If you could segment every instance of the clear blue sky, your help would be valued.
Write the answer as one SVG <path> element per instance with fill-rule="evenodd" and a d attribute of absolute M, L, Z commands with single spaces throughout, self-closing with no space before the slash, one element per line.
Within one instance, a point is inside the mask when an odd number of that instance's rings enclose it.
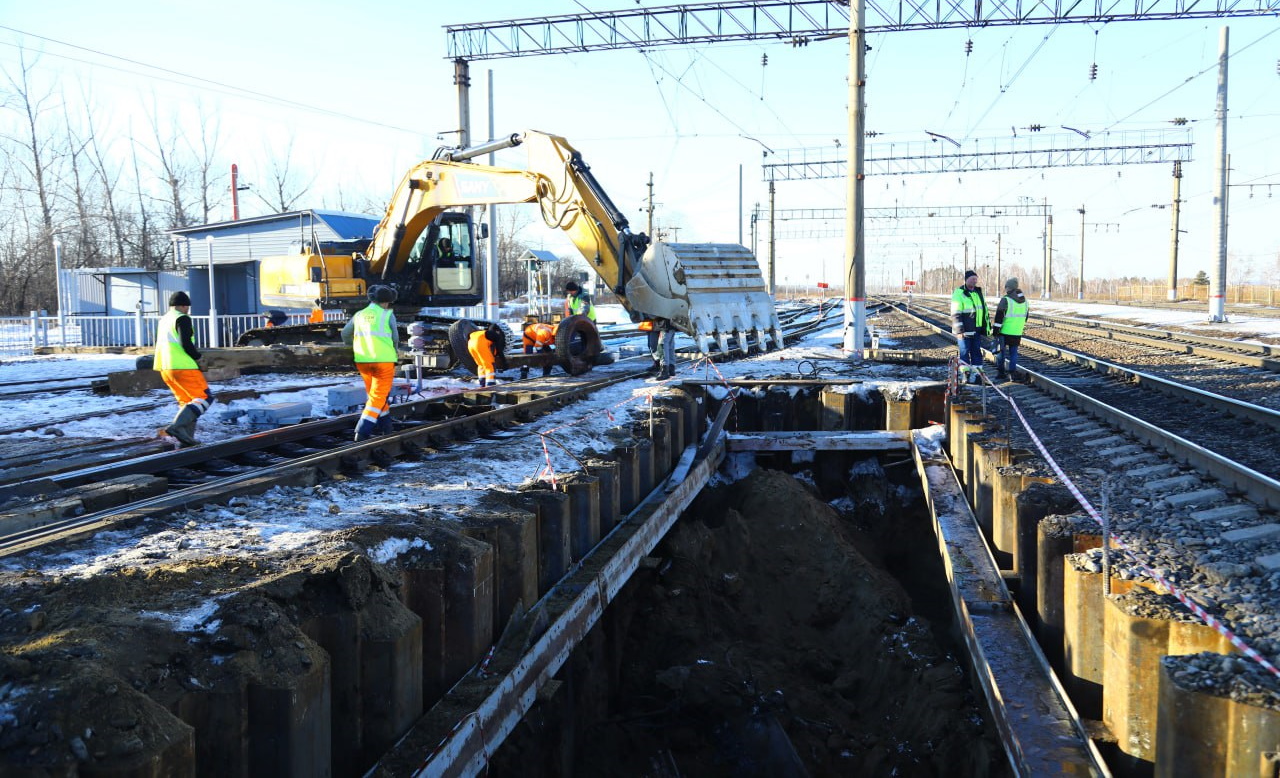
<path fill-rule="evenodd" d="M 88 93 L 111 133 L 148 132 L 139 116 L 158 104 L 163 118 L 189 128 L 198 116 L 217 117 L 225 154 L 251 183 L 267 156 L 291 147 L 294 163 L 315 172 L 310 207 L 386 198 L 404 170 L 438 146 L 437 134 L 458 126 L 452 63 L 445 59 L 445 23 L 525 18 L 529 3 L 274 2 L 205 4 L 131 1 L 33 3 L 1 0 L 0 65 L 13 73 L 21 46 L 39 57 L 36 73 L 78 101 Z M 1193 162 L 1184 167 L 1181 274 L 1214 269 L 1212 189 L 1216 64 L 1220 27 L 1231 27 L 1230 149 L 1233 182 L 1258 184 L 1231 190 L 1231 273 L 1280 284 L 1280 153 L 1280 33 L 1276 18 L 988 28 L 879 34 L 869 38 L 867 128 L 882 134 L 874 142 L 920 143 L 928 130 L 963 142 L 1007 136 L 1033 124 L 1098 132 L 1167 128 L 1177 116 L 1189 119 L 1196 145 Z M 654 174 L 659 223 L 680 227 L 680 241 L 738 240 L 738 169 L 744 165 L 746 208 L 768 202 L 760 170 L 762 144 L 778 150 L 847 142 L 847 40 L 838 39 L 797 49 L 780 43 L 718 44 L 473 62 L 473 131 L 478 138 L 488 130 L 486 72 L 494 72 L 497 134 L 533 127 L 564 135 L 582 152 L 613 198 L 643 231 L 647 175 Z M 1169 210 L 1150 208 L 1172 198 L 1169 164 L 868 178 L 866 206 L 1005 205 L 1026 197 L 1053 207 L 1058 261 L 1074 269 L 1079 253 L 1081 204 L 1086 208 L 1086 275 L 1102 278 L 1131 273 L 1163 277 L 1169 259 Z M 899 279 L 922 251 L 928 265 L 951 264 L 964 236 L 868 237 L 868 282 Z M 779 281 L 835 280 L 843 263 L 843 239 L 779 241 Z M 778 183 L 778 208 L 842 208 L 843 180 Z M 1041 224 L 1024 218 L 1004 237 L 1005 261 L 1039 266 Z M 638 0 L 581 3 L 545 0 L 536 7 L 545 14 L 629 8 Z M 971 249 L 991 260 L 995 236 L 974 235 Z M 547 248 L 561 248 L 557 235 L 545 235 Z M 519 165 L 518 152 L 499 161 Z M 838 223 L 803 226 L 838 230 Z"/>

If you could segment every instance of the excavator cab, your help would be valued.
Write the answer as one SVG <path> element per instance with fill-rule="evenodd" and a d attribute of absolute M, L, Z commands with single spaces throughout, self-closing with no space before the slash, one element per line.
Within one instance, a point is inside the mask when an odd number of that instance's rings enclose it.
<path fill-rule="evenodd" d="M 467 214 L 460 211 L 443 211 L 431 225 L 420 234 L 411 249 L 403 268 L 386 279 L 401 292 L 401 300 L 408 300 L 419 306 L 475 305 L 480 301 L 483 293 L 473 225 Z"/>

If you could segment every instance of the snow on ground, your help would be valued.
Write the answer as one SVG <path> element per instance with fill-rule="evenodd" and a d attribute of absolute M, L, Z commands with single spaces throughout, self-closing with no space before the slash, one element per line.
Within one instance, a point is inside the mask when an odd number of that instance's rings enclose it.
<path fill-rule="evenodd" d="M 1065 301 L 1047 301 L 1027 299 L 1032 311 L 1041 311 L 1055 315 L 1070 316 L 1081 316 L 1120 323 L 1137 322 L 1163 328 L 1180 329 L 1192 332 L 1210 330 L 1215 337 L 1222 337 L 1221 333 L 1234 333 L 1239 340 L 1250 340 L 1263 337 L 1280 337 L 1280 318 L 1236 313 L 1228 313 L 1226 322 L 1209 322 L 1207 306 L 1182 310 L 1158 308 L 1147 308 L 1102 304 L 1081 304 Z"/>
<path fill-rule="evenodd" d="M 532 479 L 564 476 L 592 453 L 604 454 L 617 444 L 617 426 L 646 418 L 651 397 L 665 390 L 665 384 L 650 379 L 624 382 L 598 393 L 589 405 L 569 406 L 513 430 L 506 440 L 476 439 L 429 455 L 428 462 L 402 461 L 354 480 L 336 479 L 308 488 L 277 488 L 253 499 L 237 498 L 227 505 L 211 505 L 184 513 L 158 535 L 133 529 L 104 533 L 71 549 L 5 560 L 2 570 L 39 570 L 42 574 L 79 576 L 208 557 L 242 554 L 255 557 L 321 551 L 340 546 L 336 530 L 383 521 L 387 517 L 418 515 L 447 519 L 462 510 L 480 508 L 489 488 L 509 490 Z M 938 368 L 915 368 L 845 360 L 840 349 L 842 324 L 837 318 L 831 328 L 788 349 L 720 365 L 704 362 L 684 366 L 676 380 L 735 378 L 802 377 L 815 371 L 823 378 L 863 379 L 867 383 L 850 391 L 875 391 L 869 384 L 895 391 L 909 391 L 913 381 L 939 381 Z M 170 418 L 176 408 L 168 391 L 157 391 L 144 398 L 97 397 L 88 392 L 0 401 L 1 426 L 14 426 L 24 419 L 56 419 L 59 414 L 114 408 L 147 400 L 164 402 L 163 408 L 57 425 L 68 436 L 146 437 Z M 133 358 L 87 357 L 33 357 L 0 364 L 0 381 L 97 374 L 110 369 L 131 369 Z M 246 376 L 213 389 L 252 388 L 269 391 L 272 387 L 341 381 L 341 374 Z M 299 400 L 312 402 L 317 413 L 323 413 L 325 388 L 318 387 L 284 394 L 271 394 L 254 401 L 236 401 L 231 406 Z M 201 438 L 215 440 L 246 432 L 239 423 L 215 421 L 222 406 L 217 405 L 198 427 Z M 1168 312 L 1090 305 L 1102 314 L 1138 320 L 1169 321 Z M 391 538 L 386 546 L 368 550 L 384 558 L 423 542 L 421 538 Z M 430 391 L 453 391 L 471 384 L 452 377 L 428 382 Z M 1280 322 L 1266 321 L 1280 334 Z"/>

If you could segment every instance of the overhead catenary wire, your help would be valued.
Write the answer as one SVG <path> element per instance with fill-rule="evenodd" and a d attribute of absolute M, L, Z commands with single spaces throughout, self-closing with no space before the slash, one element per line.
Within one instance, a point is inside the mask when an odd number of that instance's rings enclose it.
<path fill-rule="evenodd" d="M 421 129 L 410 129 L 313 105 L 290 99 L 237 86 L 172 69 L 147 63 L 100 50 L 82 46 L 0 24 L 0 29 L 85 52 L 97 56 L 126 63 L 167 75 L 162 76 L 151 73 L 133 71 L 120 67 L 46 50 L 44 54 L 75 62 L 160 81 L 188 86 L 194 81 L 215 92 L 308 111 L 417 136 L 422 134 Z M 21 44 L 10 41 L 0 41 L 2 45 L 23 49 Z"/>

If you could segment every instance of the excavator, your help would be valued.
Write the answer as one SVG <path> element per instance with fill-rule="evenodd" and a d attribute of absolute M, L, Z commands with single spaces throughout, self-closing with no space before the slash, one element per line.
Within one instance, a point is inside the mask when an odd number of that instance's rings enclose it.
<path fill-rule="evenodd" d="M 766 351 L 783 345 L 781 326 L 753 254 L 737 244 L 652 242 L 644 233 L 632 233 L 627 220 L 609 198 L 579 153 L 563 137 L 530 129 L 469 148 L 444 147 L 405 173 L 368 245 L 354 251 L 349 244 L 307 246 L 298 254 L 263 259 L 260 274 L 261 301 L 267 306 L 342 308 L 350 314 L 366 305 L 369 286 L 387 285 L 397 290 L 396 319 L 410 336 L 402 339 L 428 368 L 475 367 L 466 349 L 467 334 L 486 323 L 432 315 L 424 309 L 480 304 L 483 288 L 475 239 L 488 237 L 472 224 L 468 207 L 524 203 L 538 204 L 544 224 L 564 231 L 594 271 L 616 295 L 633 320 L 668 334 L 682 333 L 692 338 L 702 353 Z M 604 348 L 593 323 L 584 316 L 571 316 L 558 323 L 554 355 L 512 355 L 510 361 L 553 359 L 573 376 L 588 371 Z M 313 342 L 337 339 L 334 322 L 254 329 L 243 334 L 236 345 Z M 526 169 L 508 169 L 473 162 L 483 155 L 519 145 L 528 153 Z"/>

